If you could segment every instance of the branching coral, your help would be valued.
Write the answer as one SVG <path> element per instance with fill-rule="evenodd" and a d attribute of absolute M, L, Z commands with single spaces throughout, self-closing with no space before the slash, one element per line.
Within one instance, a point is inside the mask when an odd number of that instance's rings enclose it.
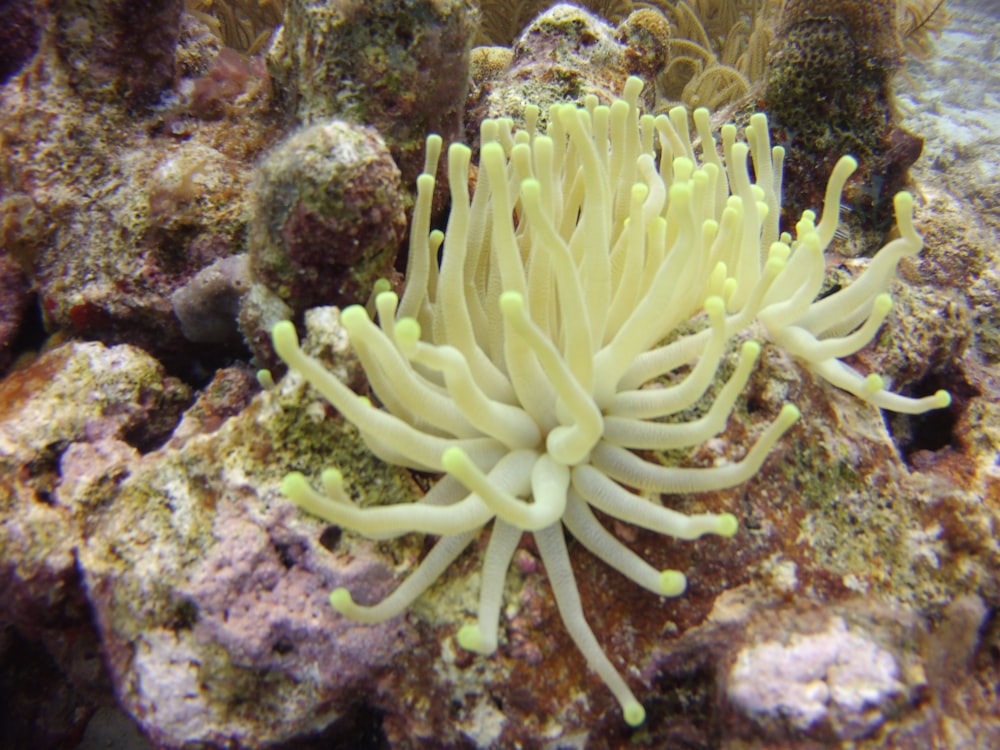
<path fill-rule="evenodd" d="M 941 30 L 946 26 L 950 19 L 945 0 L 901 0 L 898 10 L 899 27 L 905 49 L 908 53 L 921 57 L 927 57 L 931 54 L 932 44 L 931 38 L 940 34 Z"/>
<path fill-rule="evenodd" d="M 714 110 L 742 99 L 753 84 L 761 78 L 765 67 L 768 47 L 772 37 L 771 28 L 780 7 L 780 0 L 692 0 L 667 3 L 663 0 L 651 0 L 634 4 L 656 8 L 669 19 L 672 30 L 670 59 L 658 81 L 660 90 L 667 102 L 681 102 L 692 109 L 702 105 Z"/>
<path fill-rule="evenodd" d="M 309 513 L 379 540 L 415 531 L 442 537 L 397 590 L 373 606 L 359 606 L 343 588 L 331 593 L 333 607 L 352 618 L 373 623 L 397 615 L 422 593 L 492 520 L 477 619 L 457 633 L 461 646 L 488 655 L 498 647 L 498 625 L 506 569 L 524 531 L 534 534 L 564 624 L 589 664 L 612 690 L 629 725 L 643 722 L 644 709 L 603 651 L 586 621 L 564 541 L 564 527 L 595 555 L 656 595 L 676 596 L 686 588 L 682 571 L 657 571 L 606 530 L 590 509 L 680 539 L 735 534 L 738 522 L 731 513 L 685 515 L 649 499 L 657 493 L 694 493 L 732 487 L 755 475 L 773 446 L 800 416 L 797 407 L 785 403 L 738 462 L 707 468 L 664 467 L 634 452 L 691 447 L 721 433 L 761 350 L 754 340 L 743 343 L 735 367 L 703 417 L 686 422 L 678 416 L 702 399 L 716 377 L 728 341 L 758 318 L 776 342 L 832 383 L 884 408 L 916 413 L 948 404 L 947 392 L 916 400 L 886 392 L 878 375 L 863 376 L 839 360 L 869 343 L 889 311 L 888 283 L 898 261 L 922 248 L 912 223 L 912 197 L 901 193 L 896 200 L 900 237 L 883 248 L 856 282 L 816 302 L 825 273 L 823 253 L 837 229 L 840 192 L 855 163 L 843 158 L 830 178 L 822 218 L 806 211 L 791 237 L 778 231 L 783 150 L 771 147 L 764 115 L 753 116 L 743 144 L 732 125 L 723 129 L 720 157 L 703 108 L 693 118 L 705 149 L 696 157 L 683 108 L 655 118 L 638 113 L 639 79 L 630 78 L 622 99 L 606 108 L 591 97 L 583 108 L 559 104 L 549 111 L 547 134 L 536 133 L 539 111 L 528 108 L 526 131 L 512 132 L 510 120 L 488 120 L 483 124 L 480 167 L 474 195 L 469 195 L 470 148 L 453 143 L 447 157 L 452 206 L 445 233 L 430 230 L 431 203 L 441 140 L 430 137 L 425 173 L 419 177 L 405 293 L 382 292 L 375 297 L 378 325 L 360 305 L 344 309 L 341 320 L 381 406 L 357 394 L 299 348 L 293 323 L 281 322 L 272 331 L 275 350 L 356 426 L 372 451 L 387 462 L 444 475 L 419 503 L 358 508 L 345 492 L 340 471 L 326 470 L 318 492 L 300 472 L 287 475 L 281 489 Z"/>

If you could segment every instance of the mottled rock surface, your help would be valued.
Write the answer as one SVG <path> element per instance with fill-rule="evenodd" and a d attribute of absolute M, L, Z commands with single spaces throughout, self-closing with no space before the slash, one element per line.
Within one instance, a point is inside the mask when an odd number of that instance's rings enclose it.
<path fill-rule="evenodd" d="M 477 137 L 479 124 L 486 118 L 511 117 L 520 122 L 527 103 L 538 105 L 543 113 L 555 102 L 582 102 L 587 95 L 596 95 L 603 104 L 619 96 L 627 76 L 635 75 L 645 79 L 643 104 L 646 111 L 651 111 L 655 95 L 655 76 L 668 61 L 669 25 L 659 12 L 637 11 L 616 27 L 585 9 L 575 5 L 560 2 L 544 12 L 526 27 L 507 54 L 503 48 L 486 48 L 476 53 L 474 68 L 475 87 L 470 95 L 467 129 L 471 142 Z"/>
<path fill-rule="evenodd" d="M 438 133 L 447 141 L 461 138 L 462 116 L 468 78 L 469 52 L 475 28 L 476 10 L 468 0 L 408 0 L 361 2 L 350 0 L 289 0 L 284 27 L 268 53 L 268 66 L 285 109 L 299 122 L 306 124 L 335 117 L 376 128 L 382 134 L 402 172 L 404 183 L 408 188 L 423 168 L 423 141 L 428 133 Z"/>
<path fill-rule="evenodd" d="M 0 137 L 4 145 L 4 165 L 0 173 L 0 222 L 4 243 L 37 291 L 41 314 L 48 329 L 110 344 L 131 342 L 167 360 L 174 370 L 192 372 L 195 359 L 218 361 L 246 350 L 240 345 L 191 348 L 170 303 L 170 295 L 206 265 L 241 251 L 246 221 L 245 193 L 256 157 L 275 138 L 275 116 L 270 108 L 263 66 L 233 65 L 205 26 L 180 13 L 181 2 L 162 3 L 161 16 L 146 14 L 141 24 L 133 18 L 147 3 L 61 1 L 48 4 L 47 31 L 35 56 L 0 88 Z M 219 57 L 229 66 L 220 79 Z"/>

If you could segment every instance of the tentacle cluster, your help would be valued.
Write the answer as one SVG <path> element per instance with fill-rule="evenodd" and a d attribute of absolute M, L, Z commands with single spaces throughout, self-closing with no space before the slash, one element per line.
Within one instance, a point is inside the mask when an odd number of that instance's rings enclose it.
<path fill-rule="evenodd" d="M 839 360 L 869 342 L 890 309 L 886 286 L 898 260 L 922 247 L 912 223 L 912 198 L 903 193 L 895 200 L 901 237 L 884 247 L 858 282 L 817 302 L 824 271 L 823 250 L 834 237 L 841 189 L 855 164 L 845 157 L 831 178 L 821 219 L 805 214 L 792 237 L 778 232 L 783 150 L 771 147 L 764 115 L 754 116 L 741 143 L 733 127 L 723 128 L 721 157 L 703 109 L 693 117 L 703 147 L 697 157 L 682 108 L 654 118 L 638 112 L 639 79 L 629 79 L 622 99 L 611 104 L 559 105 L 550 109 L 546 133 L 537 132 L 538 111 L 529 107 L 526 130 L 514 132 L 507 119 L 484 122 L 477 188 L 469 195 L 470 148 L 453 143 L 446 153 L 452 208 L 445 232 L 430 231 L 430 207 L 441 140 L 429 137 L 425 172 L 418 179 L 405 293 L 381 292 L 374 298 L 377 324 L 360 305 L 346 308 L 340 317 L 380 405 L 360 397 L 301 349 L 292 323 L 278 323 L 273 332 L 274 349 L 357 427 L 372 451 L 387 462 L 444 475 L 419 503 L 358 508 L 344 492 L 339 471 L 324 471 L 319 491 L 301 474 L 291 472 L 281 485 L 286 495 L 315 516 L 378 539 L 416 531 L 442 538 L 397 590 L 374 606 L 358 606 L 344 588 L 331 593 L 332 606 L 353 619 L 375 622 L 397 615 L 421 594 L 491 521 L 477 620 L 457 633 L 461 646 L 487 655 L 496 649 L 504 577 L 523 532 L 533 532 L 565 626 L 590 665 L 614 693 L 629 724 L 641 724 L 645 711 L 598 643 L 584 616 L 565 545 L 563 527 L 599 558 L 656 595 L 676 596 L 686 588 L 683 572 L 656 570 L 607 531 L 590 509 L 680 539 L 735 534 L 738 522 L 731 513 L 686 515 L 650 500 L 650 494 L 704 492 L 735 486 L 757 473 L 771 448 L 800 416 L 795 405 L 785 404 L 740 461 L 712 468 L 682 468 L 650 462 L 634 451 L 695 447 L 722 431 L 761 350 L 754 340 L 742 344 L 734 370 L 702 418 L 683 422 L 678 416 L 701 400 L 714 380 L 729 339 L 758 319 L 774 340 L 829 381 L 877 405 L 899 411 L 921 411 L 947 404 L 947 393 L 916 400 L 885 392 L 878 376 L 864 377 Z M 677 328 L 694 320 L 696 333 L 677 337 Z"/>

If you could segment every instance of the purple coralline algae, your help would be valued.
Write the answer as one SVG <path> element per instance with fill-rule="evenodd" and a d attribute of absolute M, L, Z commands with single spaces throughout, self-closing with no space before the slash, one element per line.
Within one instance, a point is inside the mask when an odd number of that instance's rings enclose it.
<path fill-rule="evenodd" d="M 850 631 L 843 619 L 833 618 L 821 632 L 791 635 L 786 642 L 767 641 L 743 648 L 727 677 L 727 696 L 738 708 L 762 722 L 785 720 L 793 730 L 812 732 L 832 732 L 841 740 L 855 740 L 872 734 L 895 709 L 896 702 L 905 693 L 905 686 L 901 681 L 900 667 L 894 655 L 863 635 Z"/>

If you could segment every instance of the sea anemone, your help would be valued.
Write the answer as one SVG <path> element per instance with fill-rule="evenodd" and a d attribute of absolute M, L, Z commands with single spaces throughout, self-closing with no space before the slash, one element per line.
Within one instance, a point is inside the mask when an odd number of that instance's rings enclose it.
<path fill-rule="evenodd" d="M 504 577 L 523 532 L 533 533 L 566 628 L 589 664 L 615 694 L 628 724 L 640 725 L 646 712 L 598 643 L 585 618 L 565 545 L 564 528 L 599 558 L 657 595 L 678 596 L 687 585 L 684 572 L 655 570 L 608 531 L 590 509 L 680 539 L 735 534 L 738 520 L 730 513 L 685 515 L 651 500 L 656 493 L 694 493 L 732 487 L 754 476 L 777 441 L 800 416 L 787 402 L 739 461 L 708 468 L 665 467 L 634 452 L 697 446 L 722 431 L 761 350 L 757 341 L 743 342 L 735 366 L 702 417 L 686 421 L 680 416 L 700 401 L 714 382 L 729 340 L 759 320 L 773 340 L 825 379 L 880 407 L 914 413 L 948 405 L 948 393 L 915 400 L 885 391 L 878 375 L 864 376 L 840 360 L 870 342 L 889 311 L 888 283 L 898 261 L 923 246 L 913 226 L 911 195 L 895 197 L 900 237 L 885 245 L 856 282 L 815 302 L 826 273 L 823 252 L 837 228 L 840 192 L 855 163 L 843 158 L 830 178 L 821 220 L 806 211 L 791 235 L 779 233 L 782 148 L 771 148 L 765 116 L 754 116 L 742 144 L 731 125 L 722 130 L 722 157 L 709 130 L 707 110 L 694 112 L 702 156 L 696 156 L 683 108 L 654 118 L 637 111 L 642 82 L 632 77 L 614 104 L 557 105 L 550 110 L 546 134 L 536 132 L 539 111 L 529 107 L 524 131 L 513 132 L 510 120 L 487 120 L 482 127 L 480 167 L 474 195 L 469 195 L 470 148 L 452 143 L 447 158 L 452 207 L 445 232 L 430 230 L 431 203 L 441 140 L 429 137 L 425 172 L 418 179 L 405 293 L 381 292 L 374 299 L 378 325 L 360 305 L 346 308 L 341 319 L 379 405 L 359 396 L 300 348 L 293 323 L 284 321 L 273 329 L 274 350 L 356 426 L 372 452 L 387 462 L 443 476 L 418 503 L 361 508 L 350 500 L 337 469 L 323 471 L 320 492 L 299 472 L 286 475 L 281 490 L 309 513 L 379 540 L 417 531 L 442 537 L 396 591 L 372 606 L 359 606 L 344 588 L 331 593 L 332 606 L 349 617 L 373 623 L 397 615 L 422 594 L 491 520 L 477 620 L 458 631 L 461 646 L 486 655 L 496 650 Z"/>

